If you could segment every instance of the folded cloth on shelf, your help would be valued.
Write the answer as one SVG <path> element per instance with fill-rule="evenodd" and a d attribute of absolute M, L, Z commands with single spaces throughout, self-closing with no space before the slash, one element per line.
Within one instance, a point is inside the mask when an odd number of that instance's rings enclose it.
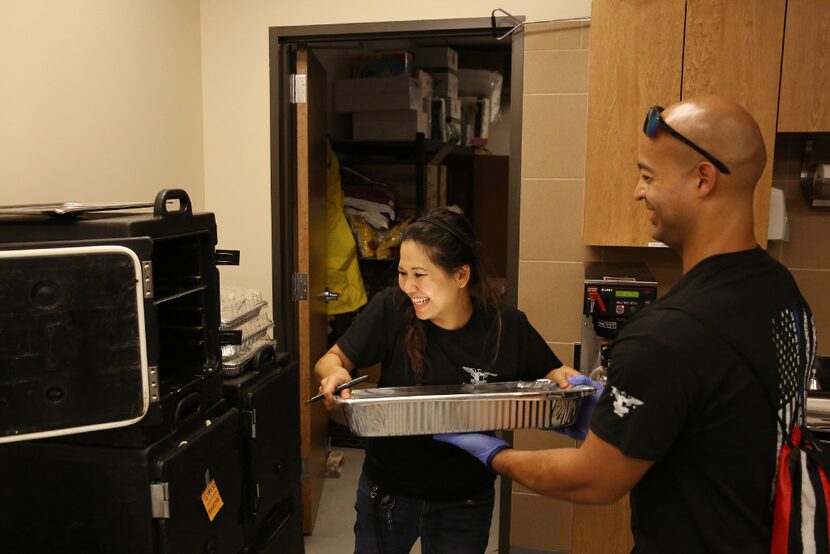
<path fill-rule="evenodd" d="M 395 195 L 394 189 L 390 185 L 376 181 L 354 170 L 347 167 L 341 167 L 341 176 L 343 192 L 346 197 L 357 198 L 387 205 L 393 212 L 396 210 Z"/>
<path fill-rule="evenodd" d="M 391 218 L 377 211 L 365 210 L 350 206 L 347 197 L 344 212 L 347 217 L 350 216 L 355 215 L 363 217 L 366 222 L 376 229 L 389 229 Z"/>

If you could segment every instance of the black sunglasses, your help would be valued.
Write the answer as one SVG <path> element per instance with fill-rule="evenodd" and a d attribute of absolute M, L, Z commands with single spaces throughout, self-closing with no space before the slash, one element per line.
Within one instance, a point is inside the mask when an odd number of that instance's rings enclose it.
<path fill-rule="evenodd" d="M 645 135 L 651 138 L 655 138 L 660 128 L 665 130 L 671 135 L 696 151 L 714 165 L 721 173 L 730 174 L 730 171 L 726 165 L 690 140 L 672 128 L 664 121 L 660 115 L 664 108 L 660 106 L 651 106 L 648 111 L 643 126 L 643 131 Z"/>

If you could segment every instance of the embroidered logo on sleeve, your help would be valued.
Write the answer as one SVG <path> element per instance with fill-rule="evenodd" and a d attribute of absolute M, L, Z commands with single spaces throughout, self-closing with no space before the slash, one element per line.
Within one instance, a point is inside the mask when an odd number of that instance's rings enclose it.
<path fill-rule="evenodd" d="M 612 395 L 614 398 L 613 405 L 615 414 L 621 418 L 627 414 L 633 409 L 644 404 L 642 401 L 618 389 L 614 386 L 612 386 Z"/>
<path fill-rule="evenodd" d="M 462 369 L 471 375 L 471 383 L 476 384 L 486 382 L 486 378 L 490 376 L 495 376 L 498 374 L 485 371 L 480 369 L 464 366 L 462 366 Z"/>

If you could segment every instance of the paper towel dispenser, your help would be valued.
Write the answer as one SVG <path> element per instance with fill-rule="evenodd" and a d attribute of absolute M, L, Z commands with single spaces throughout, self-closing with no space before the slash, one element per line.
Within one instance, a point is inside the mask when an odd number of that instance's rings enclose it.
<path fill-rule="evenodd" d="M 803 167 L 801 174 L 801 185 L 802 191 L 809 205 L 813 207 L 830 207 L 830 163 L 823 164 L 813 164 Z"/>

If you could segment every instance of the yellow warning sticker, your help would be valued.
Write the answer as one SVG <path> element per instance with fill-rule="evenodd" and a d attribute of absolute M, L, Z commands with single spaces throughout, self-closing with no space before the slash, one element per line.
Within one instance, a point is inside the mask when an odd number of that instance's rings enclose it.
<path fill-rule="evenodd" d="M 214 479 L 209 484 L 202 494 L 201 498 L 211 523 L 223 505 L 223 502 Z"/>

